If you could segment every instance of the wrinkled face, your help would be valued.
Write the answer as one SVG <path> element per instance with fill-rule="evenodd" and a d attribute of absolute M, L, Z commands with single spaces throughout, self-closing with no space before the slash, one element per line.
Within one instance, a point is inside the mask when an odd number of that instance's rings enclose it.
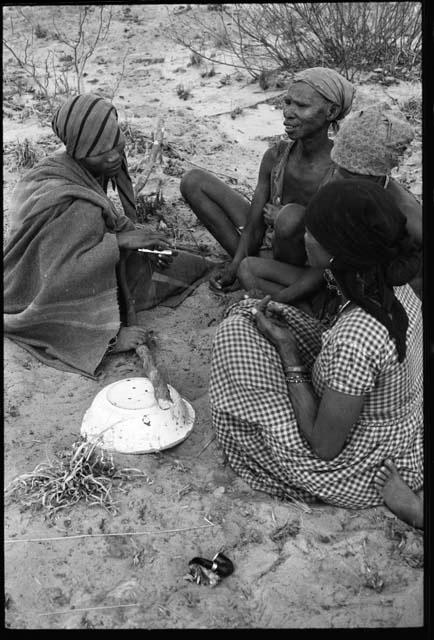
<path fill-rule="evenodd" d="M 125 145 L 124 141 L 110 151 L 94 156 L 82 159 L 80 161 L 89 171 L 92 175 L 97 176 L 105 175 L 109 177 L 113 177 L 120 171 L 122 163 L 122 156 Z"/>
<path fill-rule="evenodd" d="M 325 250 L 322 246 L 306 228 L 304 236 L 305 248 L 309 264 L 312 267 L 319 267 L 326 268 L 330 266 L 330 260 L 332 256 L 329 252 Z"/>
<path fill-rule="evenodd" d="M 324 98 L 314 89 L 304 82 L 299 81 L 292 84 L 289 88 L 284 101 L 283 113 L 285 130 L 289 138 L 295 140 L 307 137 L 315 133 L 324 128 L 328 128 L 331 119 L 328 116 L 331 103 Z"/>

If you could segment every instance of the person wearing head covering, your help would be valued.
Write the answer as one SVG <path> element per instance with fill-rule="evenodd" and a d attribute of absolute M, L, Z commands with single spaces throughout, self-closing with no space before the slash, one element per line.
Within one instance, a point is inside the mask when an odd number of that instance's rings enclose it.
<path fill-rule="evenodd" d="M 414 131 L 403 114 L 380 105 L 367 107 L 352 114 L 343 123 L 338 133 L 335 137 L 331 155 L 336 167 L 333 179 L 343 179 L 364 178 L 381 184 L 391 195 L 407 219 L 407 225 L 411 236 L 422 246 L 422 208 L 417 199 L 401 184 L 391 176 L 392 170 L 398 167 L 400 159 L 414 138 Z"/>
<path fill-rule="evenodd" d="M 247 299 L 230 306 L 214 337 L 209 392 L 213 423 L 217 437 L 233 470 L 255 489 L 289 500 L 319 501 L 345 508 L 367 508 L 384 503 L 398 516 L 413 526 L 423 527 L 423 508 L 419 492 L 423 483 L 423 352 L 421 303 L 408 284 L 418 267 L 417 249 L 406 228 L 405 217 L 385 190 L 378 185 L 357 179 L 324 185 L 308 204 L 306 212 L 306 249 L 310 264 L 329 271 L 330 283 L 339 299 L 339 307 L 327 325 L 292 306 L 270 301 L 269 295 L 261 300 Z"/>
<path fill-rule="evenodd" d="M 142 304 L 141 308 L 157 304 L 163 295 L 157 296 L 153 273 L 167 267 L 172 258 L 161 254 L 151 258 L 134 250 L 140 249 L 161 250 L 169 246 L 164 237 L 135 226 L 136 212 L 133 189 L 124 152 L 125 140 L 119 125 L 116 109 L 110 101 L 92 93 L 69 98 L 57 111 L 52 122 L 53 130 L 65 145 L 66 150 L 46 158 L 27 173 L 15 188 L 9 237 L 4 252 L 4 329 L 6 336 L 21 345 L 46 364 L 62 369 L 94 377 L 106 353 L 133 349 L 144 342 L 148 332 L 136 323 L 127 327 L 120 317 L 125 310 L 125 301 L 120 290 L 120 265 L 124 265 L 125 280 L 130 276 L 135 287 L 132 292 Z M 121 214 L 106 194 L 109 180 L 117 191 L 124 210 Z M 127 269 L 131 262 L 134 268 Z"/>
<path fill-rule="evenodd" d="M 397 167 L 400 159 L 414 137 L 413 129 L 400 112 L 392 110 L 383 105 L 369 107 L 348 116 L 343 122 L 333 141 L 331 156 L 334 166 L 326 181 L 361 179 L 381 185 L 393 199 L 395 203 L 405 216 L 409 233 L 422 253 L 422 207 L 416 198 L 401 184 L 391 176 L 391 171 Z M 277 260 L 250 257 L 241 263 L 239 271 L 243 287 L 247 290 L 260 290 L 264 294 L 270 294 L 275 301 L 296 304 L 305 309 L 314 309 L 316 313 L 322 313 L 327 303 L 321 274 L 316 277 L 309 265 L 300 266 Z M 422 294 L 422 259 L 419 271 L 410 284 L 420 298 Z"/>
<path fill-rule="evenodd" d="M 196 215 L 229 255 L 230 261 L 218 267 L 210 279 L 210 287 L 222 293 L 231 290 L 243 283 L 239 271 L 242 261 L 249 256 L 267 255 L 291 264 L 302 265 L 305 260 L 302 219 L 305 206 L 332 171 L 333 163 L 330 158 L 332 143 L 328 132 L 350 112 L 355 89 L 352 84 L 336 71 L 326 68 L 317 67 L 296 73 L 288 88 L 283 109 L 284 128 L 287 138 L 270 147 L 265 153 L 260 164 L 258 180 L 251 202 L 210 173 L 195 168 L 183 176 L 180 187 L 182 194 Z"/>

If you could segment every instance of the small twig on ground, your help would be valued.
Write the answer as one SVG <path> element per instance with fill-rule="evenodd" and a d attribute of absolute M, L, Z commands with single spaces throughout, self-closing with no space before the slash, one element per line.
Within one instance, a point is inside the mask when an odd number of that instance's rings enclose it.
<path fill-rule="evenodd" d="M 284 97 L 286 95 L 286 91 L 278 94 L 256 102 L 252 104 L 243 106 L 242 109 L 254 108 L 258 105 L 260 104 L 267 103 L 271 100 L 278 98 Z M 231 114 L 233 111 L 233 109 L 229 109 L 229 110 L 212 114 L 208 114 L 208 117 L 217 117 L 222 115 Z"/>
<path fill-rule="evenodd" d="M 204 446 L 199 452 L 196 456 L 196 457 L 200 457 L 200 456 L 211 444 L 216 438 L 216 437 L 215 433 L 211 438 Z"/>
<path fill-rule="evenodd" d="M 183 532 L 217 526 L 205 517 L 204 518 L 208 524 L 198 526 L 156 531 L 127 532 L 113 533 L 89 534 L 81 534 L 69 536 L 65 536 L 42 538 L 20 539 L 4 539 L 5 544 L 11 543 L 40 542 L 46 542 L 63 540 L 69 540 L 87 538 L 125 536 L 156 535 Z"/>

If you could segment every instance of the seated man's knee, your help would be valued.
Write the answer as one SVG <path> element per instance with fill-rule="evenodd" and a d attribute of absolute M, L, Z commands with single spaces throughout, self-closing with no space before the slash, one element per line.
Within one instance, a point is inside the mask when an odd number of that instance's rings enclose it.
<path fill-rule="evenodd" d="M 305 211 L 305 207 L 298 204 L 292 203 L 282 207 L 276 218 L 274 225 L 275 234 L 280 239 L 293 237 L 301 232 L 305 233 L 303 223 Z"/>
<path fill-rule="evenodd" d="M 197 169 L 192 169 L 183 175 L 181 179 L 180 185 L 180 189 L 181 193 L 186 200 L 188 200 L 192 193 L 199 188 L 206 174 L 203 170 Z"/>
<path fill-rule="evenodd" d="M 278 215 L 274 226 L 273 247 L 273 255 L 274 259 L 296 265 L 301 265 L 305 263 L 306 258 L 304 244 L 304 221 L 305 207 L 297 204 L 290 204 L 282 208 Z"/>
<path fill-rule="evenodd" d="M 255 263 L 257 259 L 254 257 L 246 257 L 240 262 L 237 272 L 237 276 L 240 282 L 244 288 L 249 288 L 254 285 L 252 285 L 252 280 L 255 276 Z"/>

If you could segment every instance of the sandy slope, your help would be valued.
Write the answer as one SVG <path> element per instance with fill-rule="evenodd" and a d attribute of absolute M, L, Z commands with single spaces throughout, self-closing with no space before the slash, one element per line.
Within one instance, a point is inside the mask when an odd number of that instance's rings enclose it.
<path fill-rule="evenodd" d="M 158 363 L 168 382 L 193 404 L 197 413 L 194 431 L 184 443 L 159 455 L 117 456 L 118 465 L 141 468 L 150 480 L 126 483 L 116 495 L 120 512 L 114 517 L 99 508 L 80 505 L 60 514 L 54 527 L 44 521 L 43 512 L 31 512 L 18 502 L 5 506 L 5 561 L 6 623 L 10 628 L 116 628 L 269 628 L 398 627 L 421 626 L 423 618 L 422 538 L 381 508 L 357 512 L 329 507 L 309 508 L 279 502 L 250 489 L 225 466 L 218 445 L 212 438 L 207 391 L 211 345 L 214 332 L 230 299 L 216 297 L 204 283 L 176 309 L 161 307 L 140 314 L 140 322 L 155 329 Z M 207 232 L 197 224 L 179 194 L 179 176 L 192 165 L 206 167 L 233 181 L 244 194 L 253 190 L 260 159 L 271 137 L 282 134 L 280 112 L 268 104 L 245 110 L 235 120 L 229 115 L 213 115 L 260 101 L 274 92 L 263 92 L 245 76 L 222 87 L 220 81 L 229 68 L 218 68 L 215 77 L 202 79 L 198 67 L 188 66 L 190 55 L 165 37 L 166 5 L 132 5 L 128 20 L 119 6 L 110 40 L 103 44 L 89 68 L 86 90 L 100 89 L 116 79 L 122 51 L 131 46 L 126 76 L 114 100 L 122 119 L 149 135 L 158 115 L 164 114 L 168 140 L 180 153 L 175 163 L 179 175 L 164 175 L 165 220 L 184 242 L 205 243 L 216 258 L 223 255 Z M 110 382 L 142 373 L 136 355 L 111 356 L 98 382 L 45 367 L 7 339 L 5 345 L 5 483 L 78 441 L 82 417 L 98 390 Z M 11 189 L 20 175 L 14 168 L 14 141 L 31 138 L 41 154 L 57 146 L 54 136 L 29 113 L 21 122 L 17 113 L 5 118 L 5 230 Z M 235 572 L 214 589 L 185 581 L 189 560 L 196 555 L 210 558 L 221 549 L 234 561 Z M 361 105 L 383 98 L 391 102 L 421 91 L 416 83 L 389 86 L 361 85 L 356 101 Z M 414 142 L 401 170 L 417 194 L 420 176 L 420 135 Z M 175 92 L 181 80 L 191 88 L 192 98 L 183 102 Z M 30 539 L 81 535 L 88 537 L 39 542 L 21 542 Z M 286 522 L 293 525 L 282 539 L 272 534 Z M 131 151 L 132 166 L 141 156 Z M 103 536 L 107 533 L 125 533 L 121 536 Z M 148 58 L 165 60 L 150 64 Z"/>

